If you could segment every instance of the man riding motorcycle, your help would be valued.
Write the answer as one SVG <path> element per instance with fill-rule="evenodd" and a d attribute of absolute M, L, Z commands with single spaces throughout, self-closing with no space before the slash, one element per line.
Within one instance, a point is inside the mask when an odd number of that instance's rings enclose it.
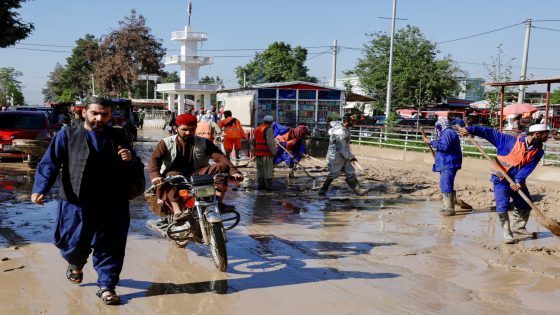
<path fill-rule="evenodd" d="M 217 146 L 207 139 L 195 135 L 197 124 L 197 118 L 190 114 L 183 114 L 176 117 L 177 134 L 166 137 L 159 142 L 154 151 L 148 165 L 148 171 L 152 184 L 156 185 L 161 184 L 165 176 L 180 175 L 188 177 L 195 175 L 212 175 L 220 173 L 228 173 L 236 180 L 242 180 L 243 176 L 237 169 L 225 156 Z M 173 211 L 174 220 L 181 220 L 189 214 L 182 212 L 179 202 L 180 198 L 177 186 L 165 184 L 157 187 L 156 193 L 159 199 L 166 203 L 170 203 Z M 217 177 L 215 182 L 216 188 L 216 197 L 221 211 L 226 211 L 234 207 L 222 203 L 227 187 L 227 178 Z M 209 159 L 213 160 L 214 164 L 210 165 Z"/>

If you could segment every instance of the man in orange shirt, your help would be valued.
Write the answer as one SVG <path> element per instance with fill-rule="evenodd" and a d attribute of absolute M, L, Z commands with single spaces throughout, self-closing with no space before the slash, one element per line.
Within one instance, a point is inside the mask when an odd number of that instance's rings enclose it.
<path fill-rule="evenodd" d="M 219 122 L 219 127 L 223 129 L 223 136 L 224 140 L 223 144 L 226 156 L 229 160 L 232 150 L 235 149 L 236 159 L 240 159 L 241 139 L 246 139 L 247 137 L 243 129 L 239 120 L 233 117 L 231 111 L 227 110 L 223 112 L 224 119 Z"/>
<path fill-rule="evenodd" d="M 213 120 L 213 116 L 210 110 L 205 113 L 206 114 L 201 117 L 197 125 L 197 128 L 195 134 L 197 136 L 202 137 L 214 142 L 216 138 L 221 137 L 221 130 L 219 126 Z"/>

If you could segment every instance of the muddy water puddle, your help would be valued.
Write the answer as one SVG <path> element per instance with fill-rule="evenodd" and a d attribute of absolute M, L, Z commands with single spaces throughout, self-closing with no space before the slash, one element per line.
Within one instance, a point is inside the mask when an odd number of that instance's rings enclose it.
<path fill-rule="evenodd" d="M 480 209 L 448 218 L 439 217 L 440 202 L 407 195 L 409 188 L 369 181 L 369 197 L 355 197 L 341 178 L 337 180 L 326 197 L 317 196 L 317 190 L 325 173 L 318 167 L 312 174 L 317 177 L 315 181 L 296 171 L 297 179 L 290 179 L 286 169 L 276 169 L 274 182 L 275 192 L 254 191 L 254 168 L 242 168 L 247 177 L 241 184 L 232 183 L 226 202 L 235 205 L 242 215 L 240 226 L 228 232 L 228 273 L 220 273 L 214 267 L 207 248 L 190 244 L 187 249 L 178 248 L 145 227 L 146 220 L 155 218 L 141 197 L 131 201 L 131 227 L 124 270 L 118 289 L 126 303 L 122 308 L 129 312 L 152 313 L 231 313 L 256 314 L 265 309 L 272 314 L 296 313 L 355 314 L 388 313 L 487 313 L 508 312 L 514 314 L 557 313 L 560 293 L 559 240 L 530 220 L 528 228 L 539 232 L 539 238 L 526 240 L 511 246 L 500 245 L 501 231 L 492 212 Z M 38 288 L 30 297 L 46 295 L 33 302 L 40 307 L 65 313 L 77 309 L 99 311 L 99 302 L 93 295 L 95 276 L 90 262 L 86 268 L 85 287 L 78 292 L 76 286 L 57 293 L 47 293 L 50 284 L 60 282 L 57 287 L 66 288 L 62 263 L 51 243 L 56 216 L 57 185 L 49 197 L 50 201 L 42 207 L 32 205 L 28 202 L 32 183 L 32 173 L 11 173 L 4 177 L 0 168 L 0 183 L 9 183 L 0 190 L 11 198 L 0 202 L 0 251 L 12 260 L 0 263 L 10 281 L 27 281 Z M 1 250 L 23 245 L 23 261 L 33 261 L 29 268 L 17 269 L 13 252 Z M 141 143 L 136 148 L 146 163 L 154 143 Z M 54 307 L 48 301 L 48 297 L 64 302 L 65 307 Z M 27 313 L 34 313 L 22 303 L 17 310 Z M 56 269 L 59 274 L 50 275 L 50 269 Z M 0 305 L 6 305 L 0 296 Z"/>

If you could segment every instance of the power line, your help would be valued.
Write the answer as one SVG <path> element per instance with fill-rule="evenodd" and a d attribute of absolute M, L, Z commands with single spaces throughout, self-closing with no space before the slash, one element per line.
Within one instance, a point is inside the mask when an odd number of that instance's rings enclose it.
<path fill-rule="evenodd" d="M 437 44 L 442 44 L 457 41 L 467 39 L 484 35 L 491 33 L 496 32 L 510 28 L 520 25 L 525 23 L 525 21 L 518 23 L 504 27 L 488 31 L 472 35 L 458 38 L 450 40 L 438 42 L 435 43 Z"/>
<path fill-rule="evenodd" d="M 560 32 L 560 29 L 547 28 L 535 26 L 532 26 L 532 28 L 546 30 Z"/>
<path fill-rule="evenodd" d="M 14 47 L 7 47 L 5 48 L 12 49 L 24 50 L 35 51 L 51 52 L 66 53 L 73 53 L 70 51 L 52 50 L 44 49 L 31 48 L 15 47 Z"/>

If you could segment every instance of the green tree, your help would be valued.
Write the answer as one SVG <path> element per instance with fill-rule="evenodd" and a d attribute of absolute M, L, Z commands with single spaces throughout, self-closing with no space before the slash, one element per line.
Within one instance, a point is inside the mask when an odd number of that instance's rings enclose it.
<path fill-rule="evenodd" d="M 59 97 L 63 94 L 63 88 L 64 84 L 62 82 L 62 78 L 64 71 L 65 73 L 65 68 L 61 64 L 57 63 L 53 71 L 49 75 L 45 88 L 42 89 L 43 98 L 44 102 L 55 102 L 59 101 Z"/>
<path fill-rule="evenodd" d="M 560 88 L 558 88 L 551 92 L 550 97 L 550 104 L 560 104 Z"/>
<path fill-rule="evenodd" d="M 14 10 L 21 9 L 21 3 L 26 2 L 26 0 L 3 0 L 0 6 L 0 48 L 4 48 L 13 45 L 18 41 L 27 38 L 34 28 L 33 23 L 25 23 L 19 18 L 19 14 Z"/>
<path fill-rule="evenodd" d="M 223 84 L 223 80 L 218 76 L 216 76 L 216 78 L 208 76 L 202 77 L 199 81 L 200 84 Z"/>
<path fill-rule="evenodd" d="M 247 85 L 272 82 L 300 81 L 317 82 L 317 78 L 308 76 L 308 69 L 304 64 L 307 58 L 307 49 L 298 46 L 292 49 L 290 45 L 283 42 L 273 42 L 267 49 L 260 53 L 256 53 L 254 59 L 244 66 L 240 66 L 236 68 L 236 74 L 239 85 L 243 85 L 244 77 Z"/>
<path fill-rule="evenodd" d="M 125 91 L 130 98 L 134 87 L 137 83 L 138 74 L 161 74 L 163 66 L 161 60 L 165 54 L 165 50 L 162 46 L 161 39 L 156 39 L 151 33 L 151 29 L 147 27 L 145 18 L 141 15 L 137 15 L 136 11 L 132 10 L 129 16 L 126 16 L 123 21 L 119 21 L 120 28 L 111 32 L 110 34 L 104 37 L 100 45 L 99 60 L 96 65 L 95 76 L 100 81 L 99 84 L 105 92 L 119 94 Z"/>
<path fill-rule="evenodd" d="M 72 55 L 66 59 L 67 63 L 63 76 L 63 80 L 66 88 L 71 90 L 76 97 L 83 98 L 87 95 L 92 93 L 92 75 L 94 72 L 96 63 L 99 58 L 99 49 L 98 40 L 92 35 L 86 34 L 84 38 L 81 38 L 76 41 L 76 46 L 72 51 Z"/>
<path fill-rule="evenodd" d="M 42 91 L 45 102 L 65 102 L 74 101 L 79 98 L 83 98 L 87 95 L 92 93 L 92 76 L 98 56 L 98 43 L 93 35 L 86 34 L 84 38 L 81 38 L 76 41 L 76 47 L 73 48 L 71 56 L 66 59 L 67 63 L 65 66 L 58 64 L 50 75 L 45 87 Z"/>
<path fill-rule="evenodd" d="M 421 109 L 428 104 L 443 101 L 450 97 L 459 90 L 459 85 L 454 78 L 454 74 L 458 70 L 450 56 L 446 56 L 441 59 L 436 59 L 438 52 L 435 44 L 425 38 L 418 27 L 408 26 L 396 32 L 394 39 L 394 51 L 392 85 L 392 108 L 400 108 L 414 106 Z M 390 36 L 383 32 L 373 33 L 367 35 L 373 38 L 369 43 L 364 45 L 364 55 L 358 61 L 354 69 L 344 72 L 348 75 L 358 75 L 360 83 L 366 94 L 374 98 L 374 107 L 386 103 L 387 79 L 389 60 Z"/>
<path fill-rule="evenodd" d="M 18 79 L 22 74 L 21 72 L 16 70 L 12 67 L 8 67 L 4 68 L 0 68 L 0 106 L 10 106 L 13 102 L 13 105 L 24 105 L 24 99 L 23 95 L 21 91 L 21 83 Z"/>

